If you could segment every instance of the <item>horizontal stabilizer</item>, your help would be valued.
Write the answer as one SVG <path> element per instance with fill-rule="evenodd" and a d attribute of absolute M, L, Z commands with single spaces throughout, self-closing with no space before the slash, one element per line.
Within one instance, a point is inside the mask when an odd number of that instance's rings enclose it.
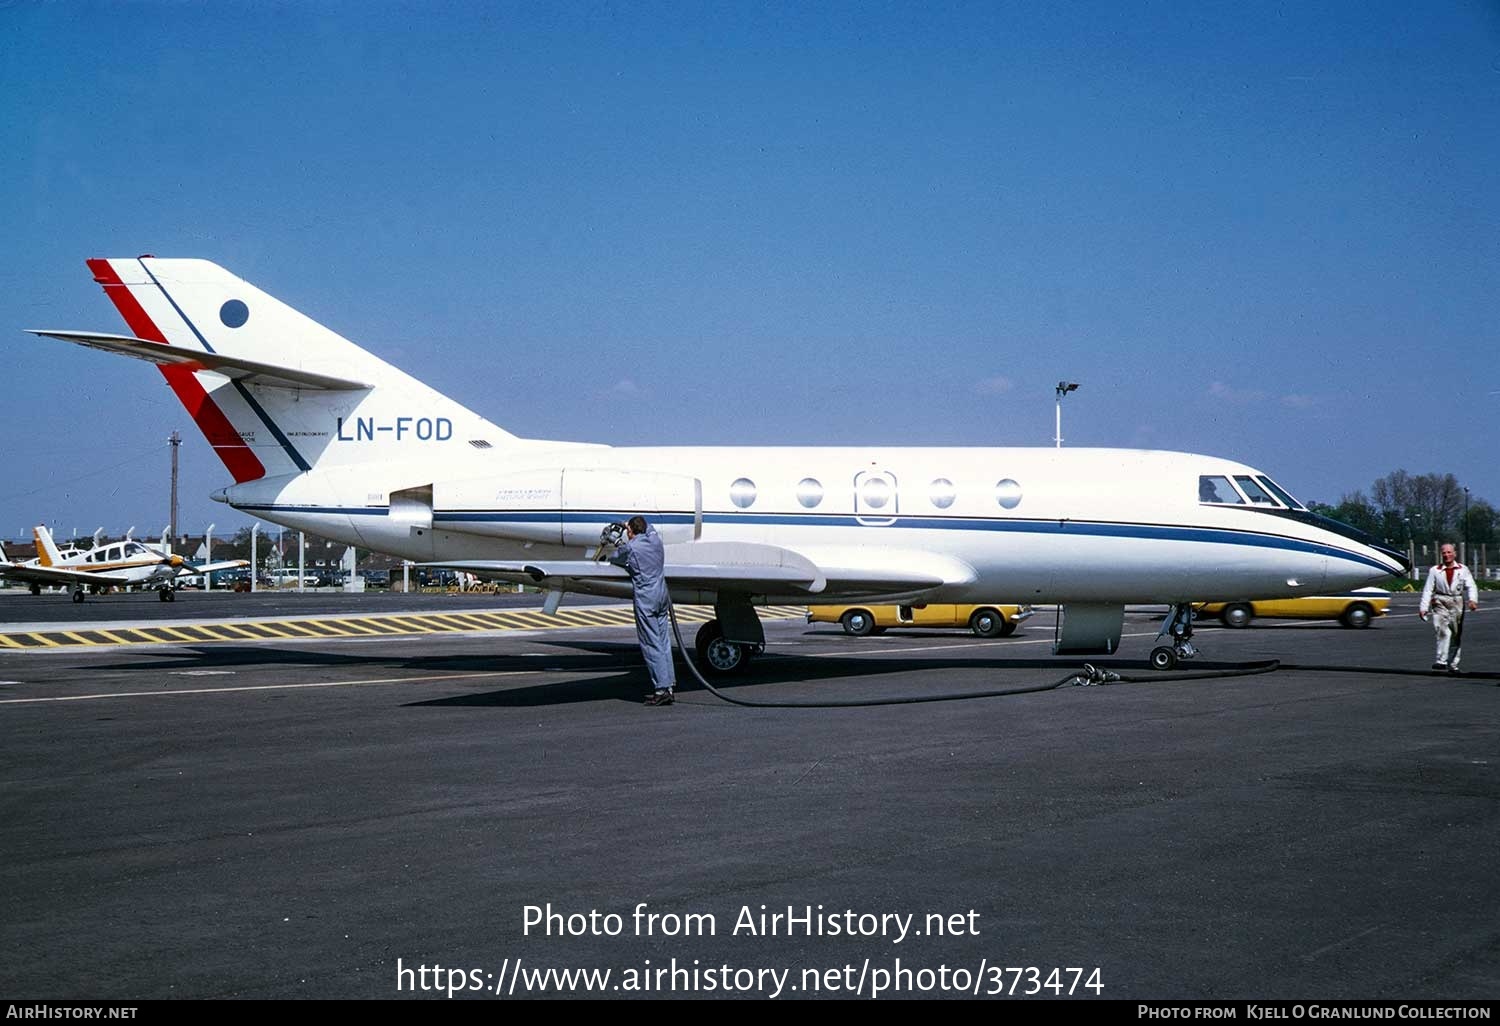
<path fill-rule="evenodd" d="M 134 337 L 94 332 L 62 331 L 27 329 L 32 334 L 61 340 L 166 366 L 182 366 L 194 371 L 208 371 L 231 379 L 273 388 L 343 391 L 369 390 L 369 384 L 312 372 L 154 342 Z"/>

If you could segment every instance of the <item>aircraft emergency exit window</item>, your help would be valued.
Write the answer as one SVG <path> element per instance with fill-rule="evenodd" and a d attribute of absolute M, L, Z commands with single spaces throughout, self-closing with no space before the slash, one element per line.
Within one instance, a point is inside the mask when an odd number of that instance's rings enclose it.
<path fill-rule="evenodd" d="M 861 498 L 864 504 L 872 509 L 883 509 L 891 499 L 891 488 L 889 483 L 886 479 L 879 477 L 872 477 L 865 480 L 861 488 Z"/>
<path fill-rule="evenodd" d="M 1260 475 L 1255 479 L 1264 486 L 1273 494 L 1289 507 L 1295 509 L 1302 510 L 1306 507 L 1299 502 L 1286 491 L 1265 475 Z"/>
<path fill-rule="evenodd" d="M 929 497 L 933 506 L 940 509 L 946 509 L 952 506 L 956 499 L 956 488 L 950 480 L 943 478 L 938 478 L 931 483 Z"/>
<path fill-rule="evenodd" d="M 823 487 L 819 481 L 809 477 L 801 480 L 798 484 L 796 494 L 799 504 L 805 508 L 811 509 L 817 507 L 821 502 L 824 495 Z"/>
<path fill-rule="evenodd" d="M 1247 475 L 1236 475 L 1235 479 L 1252 503 L 1266 505 L 1277 505 L 1276 500 L 1256 483 L 1253 478 Z"/>
<path fill-rule="evenodd" d="M 1200 503 L 1237 504 L 1245 504 L 1244 500 L 1231 484 L 1227 476 L 1215 475 L 1204 475 L 1199 477 L 1199 495 Z"/>
<path fill-rule="evenodd" d="M 747 478 L 739 478 L 730 485 L 730 498 L 733 504 L 742 509 L 747 509 L 755 502 L 757 491 L 754 482 Z"/>

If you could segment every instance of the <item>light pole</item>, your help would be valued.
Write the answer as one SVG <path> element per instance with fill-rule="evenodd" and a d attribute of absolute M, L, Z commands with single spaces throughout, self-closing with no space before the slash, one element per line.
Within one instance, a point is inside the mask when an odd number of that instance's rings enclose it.
<path fill-rule="evenodd" d="M 211 551 L 212 533 L 216 525 L 212 523 L 206 528 L 205 541 L 205 554 L 204 563 L 212 563 Z M 212 576 L 211 572 L 205 572 L 204 575 L 205 580 L 204 584 L 205 590 L 212 590 Z"/>
<path fill-rule="evenodd" d="M 1063 381 L 1059 381 L 1056 387 L 1056 419 L 1055 444 L 1056 448 L 1061 448 L 1061 401 L 1069 393 L 1078 389 L 1080 383 Z"/>
<path fill-rule="evenodd" d="M 260 526 L 259 522 L 253 522 L 251 529 L 251 565 L 250 569 L 251 583 L 251 593 L 257 592 L 258 585 L 257 537 Z"/>
<path fill-rule="evenodd" d="M 1463 561 L 1467 563 L 1468 559 L 1467 547 L 1468 537 L 1468 526 L 1469 498 L 1470 491 L 1468 487 L 1464 487 L 1464 509 L 1462 529 L 1463 553 Z"/>

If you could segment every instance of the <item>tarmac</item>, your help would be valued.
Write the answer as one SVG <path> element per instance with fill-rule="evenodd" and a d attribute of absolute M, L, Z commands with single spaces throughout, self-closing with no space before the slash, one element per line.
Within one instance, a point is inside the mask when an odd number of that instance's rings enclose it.
<path fill-rule="evenodd" d="M 537 597 L 184 595 L 171 605 L 147 596 L 100 596 L 75 607 L 63 596 L 0 595 L 5 636 L 210 624 L 458 616 L 468 630 L 3 647 L 0 651 L 0 858 L 7 886 L 0 930 L 0 992 L 13 999 L 320 998 L 607 996 L 907 997 L 1490 1000 L 1500 995 L 1500 704 L 1500 621 L 1487 606 L 1468 619 L 1463 676 L 1431 673 L 1432 635 L 1405 594 L 1369 629 L 1261 620 L 1245 631 L 1203 626 L 1190 674 L 1279 658 L 1275 673 L 1193 681 L 1145 667 L 1161 613 L 1131 611 L 1121 654 L 1089 661 L 1141 681 L 945 703 L 842 709 L 743 709 L 686 684 L 672 708 L 642 708 L 645 680 L 626 609 L 602 603 L 625 614 L 619 623 L 487 627 L 485 617 L 534 610 Z M 856 699 L 1049 684 L 1075 674 L 1082 660 L 1050 656 L 1052 613 L 1039 613 L 1012 638 L 984 641 L 958 631 L 899 631 L 857 639 L 788 614 L 766 622 L 768 649 L 727 691 L 758 700 Z"/>

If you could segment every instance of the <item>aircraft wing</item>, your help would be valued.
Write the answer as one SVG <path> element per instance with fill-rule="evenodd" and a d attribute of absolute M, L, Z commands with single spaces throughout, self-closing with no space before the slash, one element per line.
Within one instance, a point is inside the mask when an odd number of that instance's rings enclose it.
<path fill-rule="evenodd" d="M 371 385 L 324 374 L 158 343 L 143 339 L 107 333 L 27 329 L 29 333 L 61 340 L 166 366 L 183 366 L 195 371 L 210 371 L 238 381 L 279 388 L 343 391 L 368 390 Z"/>
<path fill-rule="evenodd" d="M 0 566 L 0 578 L 50 585 L 67 585 L 82 584 L 105 585 L 122 585 L 131 583 L 130 578 L 96 572 L 86 572 L 53 567 L 49 568 L 34 565 L 6 564 Z"/>
<path fill-rule="evenodd" d="M 820 566 L 797 552 L 775 546 L 749 543 L 692 542 L 666 546 L 664 576 L 672 587 L 757 593 L 794 591 L 816 596 L 833 586 L 835 591 L 906 593 L 928 589 L 963 579 L 966 575 L 946 567 L 897 570 L 888 567 Z M 532 584 L 546 584 L 567 591 L 569 581 L 629 583 L 628 572 L 611 564 L 589 560 L 517 561 L 474 560 L 421 564 Z"/>
<path fill-rule="evenodd" d="M 236 559 L 204 564 L 189 564 L 185 562 L 179 569 L 179 574 L 192 576 L 216 572 L 221 570 L 246 568 L 250 566 L 249 560 Z"/>

